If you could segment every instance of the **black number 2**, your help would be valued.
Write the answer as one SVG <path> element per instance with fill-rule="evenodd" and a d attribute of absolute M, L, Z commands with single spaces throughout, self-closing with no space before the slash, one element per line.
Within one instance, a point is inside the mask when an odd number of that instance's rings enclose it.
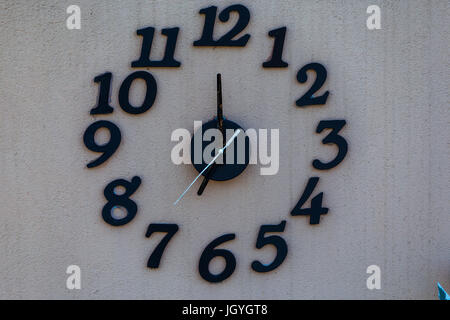
<path fill-rule="evenodd" d="M 220 46 L 224 47 L 228 46 L 241 47 L 245 46 L 250 38 L 249 33 L 235 40 L 232 39 L 235 37 L 247 27 L 250 19 L 250 12 L 245 6 L 238 4 L 225 8 L 219 15 L 219 20 L 222 22 L 226 22 L 229 20 L 231 12 L 238 12 L 239 18 L 235 26 L 227 33 L 217 40 L 213 40 L 214 28 L 217 12 L 217 7 L 213 6 L 199 10 L 199 13 L 205 15 L 205 22 L 201 38 L 195 41 L 193 45 L 196 46 Z"/>
<path fill-rule="evenodd" d="M 296 101 L 296 106 L 303 107 L 313 105 L 324 105 L 326 102 L 329 95 L 329 91 L 326 91 L 322 96 L 316 97 L 313 96 L 315 92 L 316 92 L 322 87 L 326 80 L 327 76 L 327 72 L 324 66 L 318 63 L 311 63 L 306 65 L 299 70 L 297 74 L 297 79 L 299 83 L 304 83 L 308 80 L 307 71 L 312 69 L 316 74 L 316 79 L 314 83 L 311 87 L 301 98 Z"/>
<path fill-rule="evenodd" d="M 179 229 L 178 225 L 174 224 L 155 224 L 153 223 L 149 225 L 145 236 L 148 238 L 155 232 L 163 232 L 167 233 L 156 247 L 149 258 L 147 264 L 147 268 L 158 268 L 160 264 L 161 257 L 168 243 L 175 234 Z"/>

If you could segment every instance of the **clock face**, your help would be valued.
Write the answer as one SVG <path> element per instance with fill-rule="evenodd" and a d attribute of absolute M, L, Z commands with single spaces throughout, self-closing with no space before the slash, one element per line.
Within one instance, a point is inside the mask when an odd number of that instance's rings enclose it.
<path fill-rule="evenodd" d="M 20 256 L 40 263 L 30 265 L 30 277 L 56 274 L 67 265 L 78 265 L 83 273 L 83 288 L 76 297 L 87 298 L 210 299 L 269 299 L 399 297 L 407 286 L 400 270 L 407 270 L 410 280 L 432 264 L 420 259 L 434 250 L 438 237 L 429 240 L 445 219 L 448 161 L 441 165 L 449 150 L 430 133 L 448 132 L 446 102 L 438 93 L 448 81 L 431 62 L 425 62 L 391 27 L 371 31 L 365 26 L 367 4 L 327 1 L 132 1 L 81 3 L 81 30 L 53 30 L 51 7 L 38 14 L 43 22 L 31 32 L 35 41 L 18 35 L 19 43 L 33 43 L 28 53 L 32 58 L 23 74 L 25 100 L 12 105 L 28 105 L 31 111 L 22 116 L 8 116 L 9 130 L 19 127 L 8 141 L 19 148 L 25 162 L 4 161 L 6 172 L 19 172 L 6 178 L 19 185 L 10 184 L 7 199 L 13 199 L 22 213 L 15 216 L 31 235 L 22 239 Z M 386 278 L 384 292 L 368 291 L 366 269 L 376 264 Z M 73 293 L 55 287 L 46 297 L 70 298 Z M 446 55 L 421 50 L 427 61 L 442 61 Z M 419 20 L 410 32 L 419 36 L 425 22 Z M 395 7 L 388 20 L 405 19 Z M 446 39 L 434 38 L 432 48 L 441 48 Z M 40 298 L 40 289 L 20 289 Z M 8 260 L 8 271 L 16 264 L 16 257 Z M 435 177 L 433 188 L 424 186 L 430 178 Z M 17 55 L 19 61 L 29 61 L 25 53 Z M 432 103 L 431 114 L 422 108 Z M 16 71 L 6 69 L 14 81 Z M 431 65 L 430 78 L 423 78 Z M 411 256 L 412 247 L 420 253 Z M 424 92 L 416 82 L 424 84 Z"/>
<path fill-rule="evenodd" d="M 158 271 L 171 263 L 170 251 L 192 231 L 199 236 L 190 252 L 200 257 L 195 264 L 199 278 L 211 284 L 220 283 L 233 277 L 237 267 L 236 251 L 225 247 L 240 241 L 242 255 L 254 256 L 246 270 L 256 277 L 277 277 L 276 272 L 282 272 L 292 239 L 286 232 L 287 227 L 294 229 L 297 224 L 309 225 L 317 233 L 321 232 L 320 223 L 326 214 L 334 215 L 332 208 L 325 207 L 325 197 L 319 182 L 330 170 L 338 167 L 348 155 L 348 141 L 342 134 L 348 122 L 334 112 L 328 115 L 329 83 L 326 61 L 304 61 L 304 65 L 294 66 L 287 60 L 303 60 L 284 53 L 285 46 L 295 46 L 295 29 L 288 38 L 288 28 L 281 20 L 260 30 L 250 28 L 251 12 L 245 4 L 235 4 L 218 8 L 214 5 L 199 8 L 199 36 L 181 52 L 177 49 L 178 41 L 188 41 L 193 32 L 183 33 L 181 26 L 143 26 L 136 30 L 139 57 L 130 63 L 130 72 L 118 85 L 118 92 L 112 87 L 114 72 L 102 70 L 92 80 L 97 84 L 98 99 L 90 114 L 96 117 L 83 134 L 86 148 L 99 155 L 87 163 L 86 167 L 91 170 L 104 169 L 122 150 L 122 130 L 110 117 L 120 108 L 122 117 L 147 117 L 148 128 L 142 137 L 128 136 L 129 140 L 141 138 L 148 142 L 152 150 L 163 149 L 167 141 L 152 141 L 148 136 L 159 127 L 152 128 L 151 120 L 154 109 L 160 109 L 159 120 L 164 113 L 162 108 L 171 108 L 165 121 L 168 129 L 173 128 L 171 138 L 178 141 L 171 154 L 171 164 L 167 158 L 164 171 L 137 169 L 134 177 L 114 177 L 104 188 L 105 203 L 101 211 L 102 218 L 108 225 L 121 228 L 130 224 L 136 224 L 136 217 L 149 212 L 149 222 L 145 236 L 152 239 L 158 234 L 163 234 L 146 262 L 152 277 L 158 277 Z M 166 204 L 160 210 L 151 204 L 147 210 L 134 196 L 146 180 L 168 192 L 155 191 Z M 166 73 L 176 73 L 191 69 L 194 64 L 197 68 L 191 75 L 189 83 L 170 85 L 161 90 L 156 79 L 163 79 Z M 326 149 L 334 145 L 333 151 L 318 158 L 319 152 L 301 148 L 302 140 L 315 135 L 321 136 L 321 147 Z M 170 97 L 195 97 L 195 102 L 185 98 L 182 104 L 173 106 L 158 97 L 162 90 Z M 153 51 L 155 38 L 165 37 L 161 58 L 155 58 Z M 257 234 L 253 250 L 244 250 L 245 235 Z M 95 136 L 102 129 L 110 134 L 106 142 L 98 143 Z M 252 40 L 252 34 L 266 33 L 268 38 L 264 43 Z M 141 99 L 135 99 L 131 93 L 141 83 Z M 280 90 L 274 81 L 283 81 L 290 91 Z M 192 139 L 190 130 L 176 127 L 193 122 Z M 145 161 L 152 162 L 157 155 L 153 151 Z M 170 207 L 175 191 L 182 193 Z M 116 93 L 119 105 L 115 107 L 111 99 Z M 276 176 L 289 175 L 289 179 L 282 181 Z M 197 195 L 187 192 L 192 188 L 198 188 Z M 195 173 L 199 173 L 190 184 L 186 183 Z M 223 86 L 225 82 L 227 90 L 224 103 Z M 215 105 L 210 92 L 216 92 Z M 309 122 L 319 114 L 316 124 Z M 291 140 L 298 136 L 297 147 Z M 191 160 L 193 167 L 182 165 Z M 196 226 L 202 226 L 202 232 L 196 231 Z M 255 166 L 243 174 L 249 165 Z M 111 233 L 122 232 L 112 228 Z M 211 186 L 205 190 L 211 180 Z"/>

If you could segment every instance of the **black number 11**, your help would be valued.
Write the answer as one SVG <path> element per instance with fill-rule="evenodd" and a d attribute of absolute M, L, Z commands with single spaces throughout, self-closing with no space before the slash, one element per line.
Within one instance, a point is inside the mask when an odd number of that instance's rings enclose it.
<path fill-rule="evenodd" d="M 166 46 L 164 56 L 162 60 L 156 61 L 150 59 L 150 55 L 154 36 L 155 28 L 149 27 L 137 30 L 137 35 L 138 35 L 143 37 L 140 58 L 137 60 L 132 62 L 131 67 L 135 68 L 146 67 L 180 67 L 181 63 L 174 59 L 174 55 L 179 29 L 179 27 L 162 29 L 161 34 L 166 36 L 167 38 Z"/>

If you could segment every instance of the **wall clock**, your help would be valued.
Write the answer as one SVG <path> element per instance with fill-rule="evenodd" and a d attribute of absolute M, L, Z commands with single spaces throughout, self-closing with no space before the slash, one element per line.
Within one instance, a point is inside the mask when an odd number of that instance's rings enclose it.
<path fill-rule="evenodd" d="M 118 94 L 119 107 L 127 114 L 136 116 L 151 112 L 158 94 L 158 85 L 151 68 L 178 68 L 182 66 L 181 57 L 177 57 L 177 43 L 181 27 L 145 26 L 135 31 L 141 43 L 140 56 L 131 63 L 132 72 L 122 81 L 117 93 L 111 90 L 113 72 L 103 72 L 92 80 L 98 85 L 98 102 L 90 111 L 90 115 L 106 116 L 114 112 L 116 108 L 110 105 L 111 94 Z M 219 72 L 216 76 L 216 86 L 210 89 L 217 92 L 217 113 L 213 119 L 202 125 L 201 129 L 194 133 L 190 142 L 191 158 L 195 170 L 204 176 L 197 193 L 201 197 L 210 180 L 225 182 L 237 178 L 248 166 L 252 146 L 244 128 L 236 122 L 225 117 L 222 96 L 222 78 Z M 324 215 L 331 213 L 332 209 L 323 206 L 324 193 L 320 191 L 318 184 L 321 176 L 313 175 L 307 179 L 303 190 L 299 190 L 299 196 L 284 219 L 273 224 L 264 224 L 252 227 L 259 230 L 255 243 L 257 250 L 271 245 L 277 250 L 271 262 L 263 263 L 256 258 L 250 265 L 253 272 L 267 274 L 282 265 L 288 254 L 289 243 L 282 237 L 287 224 L 298 223 L 298 217 L 308 217 L 309 225 L 319 225 Z M 203 26 L 198 39 L 192 39 L 192 50 L 203 50 L 239 47 L 241 51 L 247 49 L 252 35 L 245 31 L 252 17 L 250 10 L 244 4 L 236 4 L 221 8 L 210 6 L 199 9 L 199 18 L 203 17 Z M 104 187 L 105 203 L 100 215 L 107 224 L 117 227 L 132 223 L 136 215 L 142 210 L 133 199 L 133 195 L 146 179 L 139 174 L 128 179 L 120 178 L 114 179 Z M 212 283 L 222 282 L 232 276 L 236 268 L 236 258 L 233 252 L 222 247 L 236 238 L 236 233 L 232 232 L 219 235 L 214 239 L 205 239 L 205 246 L 199 249 L 198 273 L 206 281 Z M 111 121 L 103 119 L 94 122 L 85 130 L 83 140 L 87 149 L 100 155 L 85 165 L 91 170 L 107 163 L 119 150 L 122 139 L 121 129 Z M 295 81 L 299 84 L 305 84 L 310 76 L 315 76 L 312 84 L 290 107 L 301 113 L 305 108 L 326 107 L 330 92 L 317 93 L 324 85 L 328 78 L 326 64 L 312 61 L 298 68 Z M 326 171 L 337 167 L 346 157 L 348 150 L 348 143 L 342 133 L 346 123 L 345 119 L 326 119 L 320 121 L 317 125 L 315 133 L 305 132 L 304 134 L 324 134 L 322 144 L 337 146 L 337 154 L 330 159 L 311 159 L 311 166 L 326 176 Z M 147 262 L 147 267 L 153 269 L 161 268 L 161 261 L 166 250 L 170 250 L 171 239 L 176 235 L 182 237 L 183 229 L 177 223 L 161 223 L 154 221 L 147 226 L 145 237 L 150 237 L 157 232 L 165 235 L 151 253 Z M 273 39 L 272 52 L 266 61 L 261 61 L 260 67 L 272 71 L 278 69 L 295 68 L 294 64 L 283 59 L 283 50 L 286 42 L 287 26 L 274 26 L 266 34 Z M 234 152 L 230 160 L 226 158 L 226 148 L 220 159 L 206 161 L 202 156 L 200 161 L 195 161 L 194 155 L 198 149 L 201 156 L 205 154 L 205 150 L 218 139 L 204 138 L 209 129 L 217 129 L 221 135 L 218 148 L 212 148 L 211 157 L 220 155 L 216 152 L 227 144 L 226 130 L 232 135 L 239 129 L 244 139 L 244 145 L 240 149 L 237 142 L 229 140 Z M 130 90 L 137 79 L 145 83 L 145 94 L 142 103 L 137 105 L 130 102 Z M 152 45 L 155 37 L 165 36 L 166 40 L 163 58 L 158 61 L 152 55 Z M 219 257 L 223 258 L 225 262 L 224 268 L 219 272 L 213 273 L 209 267 L 212 260 Z M 104 144 L 97 144 L 95 137 L 99 129 L 107 130 L 110 139 Z M 219 22 L 224 23 L 229 30 L 222 35 L 214 29 Z M 117 209 L 122 210 L 122 218 L 115 215 Z M 233 22 L 230 17 L 234 13 L 238 19 Z M 276 145 L 283 141 L 271 141 Z M 245 159 L 239 163 L 238 157 Z M 156 29 L 162 29 L 159 35 Z"/>
<path fill-rule="evenodd" d="M 444 1 L 279 0 L 192 0 L 54 1 L 2 1 L 0 72 L 0 174 L 2 182 L 0 236 L 0 299 L 279 299 L 437 299 L 436 281 L 448 292 L 449 236 L 449 134 L 448 3 Z"/>

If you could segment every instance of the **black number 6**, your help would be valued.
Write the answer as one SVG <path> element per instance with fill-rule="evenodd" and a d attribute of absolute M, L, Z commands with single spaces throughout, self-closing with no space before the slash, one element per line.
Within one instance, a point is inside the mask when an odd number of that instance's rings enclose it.
<path fill-rule="evenodd" d="M 265 265 L 258 261 L 253 261 L 251 266 L 254 271 L 262 273 L 271 271 L 275 269 L 282 264 L 286 257 L 287 256 L 288 248 L 287 244 L 285 240 L 279 236 L 274 235 L 266 237 L 264 233 L 273 232 L 284 232 L 286 221 L 282 221 L 279 225 L 262 225 L 258 235 L 256 244 L 256 248 L 259 249 L 269 244 L 275 246 L 277 250 L 277 254 L 275 258 L 271 264 Z"/>
<path fill-rule="evenodd" d="M 199 272 L 203 279 L 209 282 L 214 283 L 220 282 L 226 279 L 231 276 L 234 271 L 236 267 L 236 259 L 231 251 L 223 249 L 216 249 L 214 248 L 225 242 L 235 239 L 235 234 L 225 234 L 212 241 L 204 250 L 201 256 L 199 263 Z M 225 268 L 220 274 L 214 275 L 209 270 L 209 264 L 211 260 L 216 257 L 224 257 L 226 264 Z"/>

